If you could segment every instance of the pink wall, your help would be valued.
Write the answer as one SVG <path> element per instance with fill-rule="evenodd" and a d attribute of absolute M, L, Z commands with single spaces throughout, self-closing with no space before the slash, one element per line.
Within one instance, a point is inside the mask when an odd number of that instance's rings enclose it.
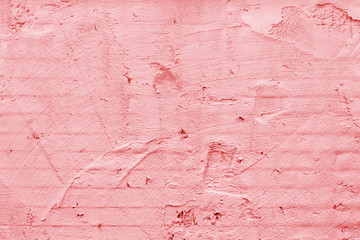
<path fill-rule="evenodd" d="M 355 0 L 323 2 L 312 0 L 221 0 L 201 1 L 161 0 L 157 1 L 65 0 L 2 0 L 0 7 L 0 239 L 76 240 L 87 239 L 131 240 L 144 239 L 268 240 L 360 239 L 360 160 L 359 156 L 360 120 L 360 2 Z"/>

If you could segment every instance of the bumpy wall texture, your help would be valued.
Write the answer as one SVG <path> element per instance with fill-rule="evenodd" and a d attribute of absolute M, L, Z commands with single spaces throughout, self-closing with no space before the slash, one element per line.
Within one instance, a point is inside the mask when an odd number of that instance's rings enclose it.
<path fill-rule="evenodd" d="M 125 1 L 107 0 L 1 0 L 0 9 L 0 239 L 61 240 L 103 239 L 138 240 L 146 239 L 189 240 L 293 240 L 334 239 L 341 240 L 360 239 L 360 157 L 360 2 L 356 0 L 323 2 L 312 0 L 193 0 Z"/>

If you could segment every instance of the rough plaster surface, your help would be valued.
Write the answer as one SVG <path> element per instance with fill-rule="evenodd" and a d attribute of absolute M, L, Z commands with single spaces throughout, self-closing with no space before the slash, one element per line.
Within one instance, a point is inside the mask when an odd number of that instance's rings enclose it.
<path fill-rule="evenodd" d="M 209 1 L 162 0 L 158 1 L 64 0 L 1 0 L 0 8 L 0 239 L 20 240 L 97 239 L 238 240 L 267 240 L 360 239 L 360 161 L 359 157 L 360 123 L 360 1 L 348 1 L 215 0 Z"/>

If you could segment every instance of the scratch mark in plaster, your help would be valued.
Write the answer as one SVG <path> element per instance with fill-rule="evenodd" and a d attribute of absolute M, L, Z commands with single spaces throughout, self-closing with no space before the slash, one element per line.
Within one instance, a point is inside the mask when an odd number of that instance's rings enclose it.
<path fill-rule="evenodd" d="M 350 102 L 349 98 L 345 95 L 345 93 L 341 94 L 343 95 L 341 96 L 338 88 L 335 89 L 335 90 L 337 93 L 339 97 L 343 97 L 346 110 L 351 119 L 351 120 L 356 127 L 360 128 L 360 126 L 355 120 L 354 115 L 353 115 L 349 106 Z"/>
<path fill-rule="evenodd" d="M 127 143 L 119 147 L 117 147 L 111 150 L 104 153 L 100 156 L 94 161 L 90 163 L 87 167 L 80 171 L 65 188 L 61 191 L 59 199 L 55 202 L 47 212 L 49 214 L 52 209 L 60 208 L 63 205 L 65 197 L 67 193 L 71 188 L 75 181 L 76 180 L 80 178 L 85 173 L 90 170 L 93 166 L 101 161 L 106 154 L 117 152 L 119 153 L 124 152 L 131 150 L 131 145 L 135 143 L 138 143 L 147 145 L 156 142 L 153 140 L 145 142 L 133 142 Z M 127 176 L 150 154 L 155 152 L 160 148 L 156 147 L 154 148 L 156 149 L 152 149 L 143 154 L 142 155 L 127 171 L 124 176 L 121 177 L 118 186 L 122 183 Z"/>
<path fill-rule="evenodd" d="M 220 195 L 224 195 L 232 197 L 241 198 L 247 198 L 247 197 L 242 195 L 228 192 L 220 191 L 206 189 L 205 192 L 212 193 Z"/>

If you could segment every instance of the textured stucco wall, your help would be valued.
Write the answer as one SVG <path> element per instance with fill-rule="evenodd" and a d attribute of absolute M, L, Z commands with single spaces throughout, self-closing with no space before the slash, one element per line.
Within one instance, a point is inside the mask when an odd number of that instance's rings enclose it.
<path fill-rule="evenodd" d="M 187 240 L 267 240 L 360 239 L 360 160 L 359 156 L 360 122 L 360 7 L 360 1 L 284 1 L 278 0 L 144 1 L 1 0 L 0 9 L 0 239 L 20 240 L 97 239 L 144 240 L 148 239 Z"/>

